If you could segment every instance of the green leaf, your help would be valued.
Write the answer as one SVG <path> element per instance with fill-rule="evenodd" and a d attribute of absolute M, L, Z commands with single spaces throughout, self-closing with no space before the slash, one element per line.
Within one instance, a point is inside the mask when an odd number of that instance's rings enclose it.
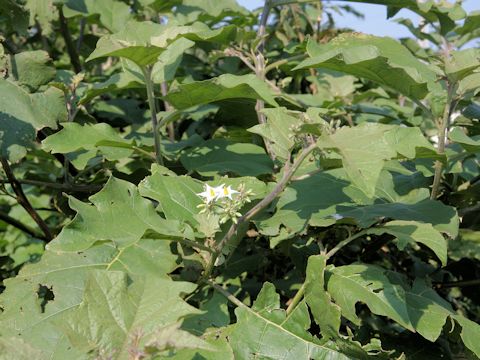
<path fill-rule="evenodd" d="M 433 290 L 421 279 L 417 277 L 412 286 L 407 285 L 404 280 L 398 274 L 373 265 L 355 264 L 329 269 L 327 276 L 327 290 L 335 301 L 342 309 L 342 315 L 352 322 L 359 324 L 361 320 L 356 316 L 355 303 L 361 302 L 367 305 L 372 313 L 390 318 L 408 330 L 417 332 L 429 341 L 435 341 L 440 335 L 444 325 L 449 317 L 456 320 L 462 328 L 462 337 L 467 347 L 478 355 L 478 345 L 472 341 L 474 336 L 480 331 L 479 325 L 455 313 L 449 304 Z"/>
<path fill-rule="evenodd" d="M 244 75 L 225 74 L 212 79 L 183 84 L 171 89 L 165 99 L 171 103 L 174 107 L 180 110 L 199 105 L 216 102 L 221 100 L 237 98 L 244 99 L 260 99 L 273 106 L 279 106 L 275 100 L 275 95 L 269 86 L 252 74 Z"/>
<path fill-rule="evenodd" d="M 423 1 L 411 0 L 348 0 L 348 1 L 365 3 L 382 4 L 387 6 L 387 17 L 389 18 L 394 16 L 401 10 L 405 8 L 417 13 L 429 22 L 440 22 L 440 31 L 443 36 L 455 27 L 455 22 L 464 18 L 466 14 L 460 3 L 451 4 L 453 3 L 437 2 L 430 0 Z"/>
<path fill-rule="evenodd" d="M 456 209 L 434 200 L 426 199 L 419 202 L 411 204 L 401 203 L 390 203 L 378 204 L 348 208 L 340 206 L 337 210 L 340 215 L 357 220 L 360 226 L 366 228 L 370 226 L 381 219 L 389 218 L 397 220 L 414 221 L 425 223 L 430 223 L 436 230 L 449 235 L 452 239 L 458 235 L 459 220 Z"/>
<path fill-rule="evenodd" d="M 464 50 L 451 52 L 450 57 L 446 61 L 445 67 L 445 71 L 448 76 L 452 82 L 455 82 L 461 80 L 470 75 L 477 69 L 480 67 L 480 49 L 469 48 Z"/>
<path fill-rule="evenodd" d="M 89 83 L 83 93 L 79 101 L 79 106 L 87 103 L 97 96 L 107 93 L 112 94 L 115 92 L 126 89 L 137 88 L 143 88 L 143 79 L 141 80 L 129 72 L 123 72 L 119 73 L 116 73 L 112 75 L 106 80 L 102 82 Z"/>
<path fill-rule="evenodd" d="M 241 143 L 233 143 L 223 139 L 213 139 L 205 142 L 203 145 L 184 151 L 180 159 L 184 167 L 190 172 L 195 171 L 204 176 L 209 176 L 232 173 L 242 176 L 255 176 L 272 173 L 273 167 L 273 163 L 265 152 L 263 148 L 253 144 Z"/>
<path fill-rule="evenodd" d="M 282 239 L 288 238 L 304 230 L 307 224 L 314 226 L 329 226 L 335 223 L 337 218 L 347 216 L 343 212 L 354 210 L 357 205 L 360 209 L 365 206 L 375 203 L 380 204 L 400 202 L 407 203 L 420 201 L 429 198 L 429 192 L 424 188 L 426 179 L 416 173 L 400 170 L 389 163 L 390 171 L 382 170 L 374 196 L 369 198 L 357 187 L 353 184 L 343 169 L 328 170 L 311 176 L 303 180 L 295 181 L 283 192 L 276 206 L 277 210 L 273 216 L 255 221 L 257 227 L 262 234 L 269 236 L 277 236 L 280 232 L 280 226 L 284 227 L 283 232 L 278 239 L 271 241 L 271 246 Z M 368 224 L 369 227 L 373 222 Z"/>
<path fill-rule="evenodd" d="M 70 251 L 56 250 L 62 247 L 57 245 L 55 250 L 47 250 L 39 262 L 23 267 L 18 276 L 5 281 L 6 290 L 0 295 L 0 304 L 4 311 L 0 315 L 0 325 L 2 329 L 2 336 L 18 336 L 32 346 L 44 352 L 46 359 L 62 360 L 67 359 L 82 359 L 81 354 L 70 345 L 59 325 L 64 324 L 65 314 L 75 308 L 82 302 L 85 282 L 92 269 L 115 270 L 125 271 L 132 276 L 148 276 L 154 279 L 170 279 L 166 275 L 178 267 L 176 256 L 171 253 L 169 241 L 145 238 L 132 242 L 127 246 L 120 248 L 116 246 L 111 242 L 100 239 L 91 247 L 84 251 Z M 51 297 L 40 298 L 39 291 L 41 287 L 51 290 Z"/>
<path fill-rule="evenodd" d="M 447 242 L 440 232 L 434 229 L 432 225 L 413 221 L 391 221 L 378 228 L 373 228 L 368 230 L 369 233 L 380 235 L 386 233 L 393 235 L 397 238 L 396 244 L 400 250 L 403 250 L 407 244 L 416 243 L 422 243 L 433 251 L 441 262 L 444 267 L 447 263 Z"/>
<path fill-rule="evenodd" d="M 141 197 L 136 186 L 128 182 L 111 177 L 103 189 L 98 193 L 88 198 L 92 204 L 84 203 L 72 197 L 69 198 L 69 206 L 77 212 L 76 216 L 47 247 L 53 251 L 84 251 L 100 240 L 111 240 L 116 247 L 123 248 L 129 246 L 139 240 L 146 231 L 152 229 L 166 238 L 180 238 L 189 237 L 188 233 L 189 229 L 176 220 L 165 220 L 156 213 L 152 205 L 148 200 Z"/>
<path fill-rule="evenodd" d="M 53 30 L 52 22 L 58 18 L 58 12 L 56 6 L 57 0 L 26 0 L 24 7 L 29 11 L 30 15 L 30 19 L 29 23 L 31 27 L 38 21 L 42 29 L 42 33 L 45 35 L 50 35 Z"/>
<path fill-rule="evenodd" d="M 307 332 L 310 325 L 310 320 L 307 307 L 303 301 L 299 304 L 289 316 L 280 308 L 278 295 L 275 291 L 275 287 L 269 283 L 265 283 L 252 308 L 245 306 L 236 307 L 237 322 L 230 336 L 230 341 L 236 359 L 250 359 L 256 356 L 273 359 L 283 358 L 334 359 L 346 359 L 350 358 L 330 347 L 330 343 L 324 344 Z"/>
<path fill-rule="evenodd" d="M 158 209 L 165 214 L 166 219 L 181 220 L 190 224 L 195 225 L 198 223 L 195 217 L 199 212 L 198 205 L 202 204 L 202 200 L 197 194 L 203 191 L 203 186 L 201 182 L 190 177 L 186 176 L 165 176 L 157 172 L 146 178 L 140 183 L 139 188 L 141 195 L 155 200 L 159 202 Z"/>
<path fill-rule="evenodd" d="M 301 69 L 315 67 L 320 67 L 347 73 L 374 81 L 380 84 L 388 86 L 409 97 L 416 99 L 423 99 L 429 92 L 428 83 L 436 80 L 435 72 L 431 70 L 429 66 L 419 61 L 404 47 L 398 42 L 390 38 L 374 36 L 356 33 L 345 33 L 326 44 L 322 45 L 309 41 L 307 48 L 310 58 L 298 65 L 295 69 Z"/>
<path fill-rule="evenodd" d="M 232 26 L 227 26 L 216 30 L 212 30 L 203 23 L 196 23 L 190 26 L 173 26 L 161 25 L 148 21 L 138 22 L 130 21 L 118 32 L 114 34 L 103 36 L 98 42 L 95 51 L 88 57 L 87 61 L 109 56 L 118 56 L 132 61 L 139 66 L 143 67 L 154 64 L 159 56 L 169 44 L 182 37 L 186 38 L 193 41 L 229 41 L 235 34 L 236 29 Z"/>
<path fill-rule="evenodd" d="M 0 106 L 0 155 L 14 162 L 19 160 L 26 155 L 27 149 L 30 148 L 35 140 L 37 131 L 45 127 L 49 127 L 53 129 L 57 128 L 57 122 L 66 120 L 67 114 L 65 105 L 63 92 L 57 89 L 50 88 L 44 92 L 31 94 L 28 93 L 20 87 L 6 80 L 0 79 L 0 96 L 2 99 Z"/>
<path fill-rule="evenodd" d="M 13 337 L 4 337 L 0 338 L 0 360 L 10 360 L 12 355 L 15 354 L 15 360 L 29 360 L 36 359 L 40 360 L 46 358 L 44 354 L 39 350 L 31 346 L 20 338 L 11 336 Z"/>
<path fill-rule="evenodd" d="M 200 312 L 180 299 L 180 294 L 192 292 L 196 286 L 190 283 L 175 282 L 166 279 L 144 278 L 134 278 L 133 283 L 124 272 L 91 271 L 86 281 L 82 302 L 76 309 L 66 314 L 62 321 L 61 326 L 72 345 L 83 353 L 106 354 L 112 354 L 114 359 L 127 359 L 133 350 L 141 351 L 146 345 L 162 350 L 184 346 L 186 340 L 196 347 L 208 347 L 205 343 L 191 335 L 189 336 L 171 327 L 177 323 L 183 316 L 196 314 Z M 168 341 L 169 337 L 164 328 L 168 326 L 170 336 L 175 334 L 173 340 Z"/>
<path fill-rule="evenodd" d="M 55 68 L 51 66 L 51 59 L 46 51 L 39 50 L 35 51 L 27 51 L 16 54 L 10 57 L 8 72 L 15 80 L 18 85 L 26 87 L 31 92 L 38 91 L 39 87 L 48 83 L 55 78 L 56 72 Z"/>
<path fill-rule="evenodd" d="M 472 138 L 466 135 L 464 131 L 457 127 L 455 127 L 449 132 L 448 136 L 450 140 L 461 145 L 463 148 L 469 152 L 476 153 L 480 152 L 480 136 L 475 136 Z"/>
<path fill-rule="evenodd" d="M 262 112 L 267 116 L 267 122 L 264 124 L 259 124 L 247 130 L 250 132 L 260 135 L 271 142 L 273 151 L 279 158 L 286 160 L 295 144 L 292 128 L 301 124 L 299 119 L 287 111 L 287 108 L 280 108 L 264 109 Z"/>
<path fill-rule="evenodd" d="M 170 81 L 174 79 L 177 69 L 179 66 L 185 52 L 188 49 L 195 45 L 194 42 L 184 38 L 180 38 L 170 44 L 162 54 L 158 57 L 157 62 L 153 65 L 152 74 L 152 78 L 155 83 L 161 83 L 165 81 Z"/>
<path fill-rule="evenodd" d="M 120 1 L 112 0 L 104 0 L 100 1 L 92 0 L 66 0 L 64 7 L 64 13 L 66 18 L 68 18 L 80 15 L 87 17 L 93 15 L 99 15 L 100 23 L 111 32 L 121 31 L 127 22 L 133 18 L 133 14 L 130 7 L 126 4 Z"/>
<path fill-rule="evenodd" d="M 309 256 L 306 272 L 305 287 L 305 293 L 304 298 L 310 309 L 316 322 L 320 327 L 323 336 L 327 338 L 339 336 L 339 330 L 341 322 L 341 309 L 331 301 L 331 297 L 325 290 L 325 280 L 324 278 L 327 259 L 325 255 Z"/>
<path fill-rule="evenodd" d="M 55 153 L 70 154 L 69 158 L 74 166 L 80 170 L 85 168 L 89 159 L 93 158 L 99 150 L 108 160 L 113 161 L 128 157 L 133 153 L 132 149 L 97 145 L 105 141 L 129 144 L 127 140 L 123 139 L 116 130 L 106 123 L 92 124 L 86 124 L 82 125 L 77 123 L 69 122 L 67 123 L 62 123 L 63 129 L 43 140 L 42 146 L 45 151 Z M 81 157 L 75 158 L 75 152 L 84 150 Z"/>
<path fill-rule="evenodd" d="M 24 4 L 16 0 L 6 0 L 0 2 L 0 22 L 4 28 L 6 34 L 16 32 L 20 35 L 26 35 L 28 31 L 29 21 L 29 14 L 28 9 L 25 8 Z"/>

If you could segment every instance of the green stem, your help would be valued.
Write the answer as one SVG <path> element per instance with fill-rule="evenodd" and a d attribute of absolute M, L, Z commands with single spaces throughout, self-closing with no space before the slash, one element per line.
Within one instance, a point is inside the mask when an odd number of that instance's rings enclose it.
<path fill-rule="evenodd" d="M 453 108 L 452 101 L 454 86 L 447 81 L 448 94 L 442 118 L 439 119 L 438 145 L 437 150 L 438 154 L 443 155 L 445 152 L 445 144 L 447 132 L 449 126 L 450 116 Z M 435 200 L 438 195 L 441 182 L 443 166 L 443 162 L 438 159 L 435 163 L 435 170 L 433 183 L 431 193 L 430 199 Z"/>
<path fill-rule="evenodd" d="M 206 280 L 205 283 L 211 286 L 213 289 L 221 294 L 230 301 L 238 307 L 248 307 L 238 299 L 232 294 L 227 291 L 217 284 L 210 280 Z"/>
<path fill-rule="evenodd" d="M 142 67 L 142 71 L 144 76 L 146 86 L 147 94 L 148 101 L 151 114 L 151 119 L 153 131 L 155 147 L 155 156 L 157 164 L 163 165 L 163 159 L 161 151 L 161 141 L 160 130 L 158 126 L 157 113 L 155 102 L 155 98 L 154 94 L 153 83 L 151 76 L 151 67 Z"/>
<path fill-rule="evenodd" d="M 297 292 L 292 300 L 292 301 L 287 308 L 286 312 L 287 316 L 291 313 L 302 299 L 305 292 L 305 281 Z"/>
<path fill-rule="evenodd" d="M 327 260 L 334 256 L 338 251 L 356 239 L 368 233 L 368 229 L 366 229 L 348 237 L 340 242 L 333 248 L 329 251 L 327 252 L 326 256 Z"/>
<path fill-rule="evenodd" d="M 299 54 L 301 55 L 296 55 L 291 57 L 278 60 L 270 64 L 265 67 L 265 73 L 267 73 L 274 69 L 279 67 L 279 66 L 283 65 L 292 61 L 304 59 L 307 56 L 304 54 Z"/>

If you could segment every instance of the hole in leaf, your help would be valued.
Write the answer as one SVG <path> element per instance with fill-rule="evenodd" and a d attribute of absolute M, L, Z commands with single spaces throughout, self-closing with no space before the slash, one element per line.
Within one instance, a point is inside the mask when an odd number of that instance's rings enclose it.
<path fill-rule="evenodd" d="M 53 290 L 53 287 L 48 287 L 44 285 L 40 284 L 39 285 L 37 292 L 37 297 L 41 300 L 40 305 L 42 314 L 43 313 L 45 312 L 45 308 L 49 301 L 53 301 L 55 297 Z"/>

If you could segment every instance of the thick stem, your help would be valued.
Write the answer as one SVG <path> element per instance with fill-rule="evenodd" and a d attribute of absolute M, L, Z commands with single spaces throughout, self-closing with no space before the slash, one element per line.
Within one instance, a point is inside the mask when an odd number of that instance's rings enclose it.
<path fill-rule="evenodd" d="M 440 283 L 435 283 L 434 285 L 438 288 L 446 288 L 461 287 L 476 286 L 480 285 L 480 279 L 474 279 L 470 280 L 466 280 L 450 282 Z"/>
<path fill-rule="evenodd" d="M 282 178 L 271 192 L 244 215 L 238 219 L 237 223 L 232 224 L 225 236 L 222 239 L 214 248 L 215 251 L 212 255 L 205 269 L 202 279 L 208 279 L 212 272 L 216 261 L 225 246 L 236 233 L 240 225 L 248 221 L 269 205 L 285 188 L 301 164 L 310 153 L 317 147 L 315 143 L 303 149 L 292 164 L 289 162 L 286 163 L 284 169 L 284 174 Z"/>
<path fill-rule="evenodd" d="M 156 162 L 161 165 L 163 165 L 163 160 L 161 150 L 161 140 L 159 128 L 158 129 L 157 111 L 155 103 L 155 99 L 153 86 L 153 82 L 151 76 L 151 67 L 142 67 L 142 71 L 144 76 L 146 86 L 147 94 L 148 101 L 151 114 L 151 120 L 153 131 L 155 147 L 155 152 Z"/>
<path fill-rule="evenodd" d="M 47 225 L 31 205 L 22 189 L 21 185 L 15 177 L 12 171 L 8 162 L 5 158 L 1 158 L 2 166 L 15 194 L 16 194 L 17 201 L 27 212 L 38 225 L 45 235 L 45 238 L 47 242 L 53 239 L 53 235 Z"/>
<path fill-rule="evenodd" d="M 452 107 L 452 99 L 454 86 L 449 83 L 447 84 L 448 90 L 448 94 L 442 118 L 438 122 L 439 127 L 437 152 L 442 156 L 445 152 L 445 147 L 446 137 L 449 125 L 450 118 Z M 433 183 L 430 197 L 432 200 L 436 199 L 438 195 L 442 176 L 443 164 L 439 159 L 435 163 L 435 170 Z"/>
<path fill-rule="evenodd" d="M 174 126 L 173 122 L 171 122 L 167 124 L 167 130 L 169 138 L 172 142 L 175 140 L 175 133 Z M 165 81 L 161 83 L 160 87 L 162 96 L 164 97 L 168 95 L 168 85 L 166 81 Z M 168 101 L 164 100 L 164 106 L 166 111 L 171 111 L 174 109 Z"/>
<path fill-rule="evenodd" d="M 75 72 L 78 73 L 82 71 L 82 68 L 77 50 L 74 44 L 69 30 L 67 21 L 64 15 L 62 6 L 59 6 L 58 9 L 59 14 L 60 30 L 65 42 L 68 54 L 69 54 L 70 60 Z"/>

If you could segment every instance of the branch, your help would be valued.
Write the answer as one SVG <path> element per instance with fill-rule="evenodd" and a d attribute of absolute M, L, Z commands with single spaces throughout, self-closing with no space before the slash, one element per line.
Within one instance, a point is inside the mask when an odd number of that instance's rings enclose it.
<path fill-rule="evenodd" d="M 171 122 L 167 124 L 167 130 L 169 138 L 172 142 L 175 140 L 175 134 L 173 122 Z M 166 81 L 163 81 L 160 86 L 162 97 L 166 97 L 168 94 L 168 85 Z M 165 111 L 169 112 L 174 110 L 170 103 L 165 100 L 163 101 L 164 105 Z"/>
<path fill-rule="evenodd" d="M 44 221 L 38 214 L 32 206 L 28 200 L 21 186 L 21 185 L 15 177 L 12 171 L 8 162 L 5 158 L 1 158 L 1 162 L 6 175 L 16 195 L 17 201 L 28 213 L 32 218 L 38 225 L 45 235 L 46 240 L 47 242 L 53 239 L 53 235 L 47 225 Z"/>
<path fill-rule="evenodd" d="M 87 193 L 99 191 L 102 187 L 102 185 L 83 185 L 67 184 L 46 182 L 37 180 L 32 180 L 24 179 L 20 180 L 16 179 L 18 183 L 23 184 L 37 186 L 42 186 L 63 191 L 80 192 L 85 192 Z M 11 180 L 0 180 L 0 183 L 6 183 L 11 184 Z"/>
<path fill-rule="evenodd" d="M 301 164 L 310 153 L 317 147 L 315 143 L 302 150 L 293 163 L 287 162 L 284 167 L 284 174 L 282 178 L 271 192 L 244 215 L 239 218 L 236 224 L 232 224 L 228 231 L 219 243 L 214 248 L 215 252 L 213 253 L 202 277 L 204 279 L 208 279 L 212 272 L 216 261 L 225 246 L 236 233 L 240 225 L 248 221 L 269 205 L 285 188 Z"/>
<path fill-rule="evenodd" d="M 248 307 L 238 299 L 232 294 L 217 284 L 210 280 L 206 280 L 205 283 L 209 285 L 215 290 L 219 292 L 221 294 L 238 307 Z"/>
<path fill-rule="evenodd" d="M 82 68 L 77 50 L 74 44 L 69 30 L 67 21 L 64 15 L 62 6 L 59 6 L 58 9 L 59 13 L 60 31 L 64 39 L 71 63 L 74 69 L 75 73 L 78 73 L 82 71 Z"/>
<path fill-rule="evenodd" d="M 447 79 L 448 93 L 447 100 L 445 106 L 443 115 L 439 122 L 438 145 L 437 151 L 440 155 L 445 153 L 445 142 L 451 114 L 454 107 L 452 103 L 452 99 L 455 86 L 452 84 L 450 84 Z M 435 170 L 430 199 L 434 200 L 437 198 L 441 182 L 442 173 L 443 167 L 443 163 L 438 160 L 435 163 Z"/>
<path fill-rule="evenodd" d="M 466 280 L 450 282 L 440 283 L 435 283 L 434 285 L 438 288 L 445 288 L 462 287 L 475 286 L 480 285 L 480 279 L 474 279 L 470 280 Z"/>
<path fill-rule="evenodd" d="M 155 152 L 156 160 L 158 164 L 163 165 L 163 160 L 161 150 L 161 146 L 160 131 L 158 124 L 154 93 L 152 77 L 151 76 L 151 71 L 152 71 L 150 67 L 142 67 L 142 72 L 144 76 L 146 86 L 147 94 L 148 101 L 151 114 L 151 119 L 153 131 L 155 147 Z"/>
<path fill-rule="evenodd" d="M 46 240 L 43 236 L 38 234 L 32 229 L 28 226 L 17 220 L 11 217 L 7 214 L 3 212 L 0 211 L 0 220 L 3 221 L 8 224 L 13 226 L 22 231 L 30 235 L 30 236 Z"/>

